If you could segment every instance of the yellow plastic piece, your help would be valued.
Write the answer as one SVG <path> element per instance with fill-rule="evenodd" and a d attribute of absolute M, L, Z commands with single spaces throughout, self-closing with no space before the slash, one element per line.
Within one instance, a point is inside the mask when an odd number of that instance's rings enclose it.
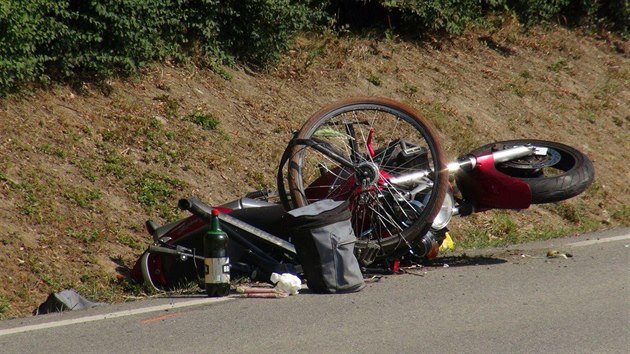
<path fill-rule="evenodd" d="M 450 250 L 454 250 L 455 246 L 454 247 L 454 243 L 449 233 L 447 231 L 445 234 L 445 238 L 442 243 L 439 250 L 444 252 Z"/>

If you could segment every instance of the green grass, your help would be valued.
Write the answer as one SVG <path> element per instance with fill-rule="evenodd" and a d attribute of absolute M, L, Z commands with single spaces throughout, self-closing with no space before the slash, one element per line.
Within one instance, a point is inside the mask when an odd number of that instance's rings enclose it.
<path fill-rule="evenodd" d="M 93 272 L 87 271 L 78 277 L 78 281 L 74 281 L 69 287 L 76 289 L 80 294 L 93 301 L 97 300 L 101 302 L 109 302 L 120 301 L 122 296 L 129 298 L 139 297 L 140 296 L 145 297 L 153 293 L 150 289 L 145 288 L 143 285 L 134 283 L 127 279 L 118 280 L 117 278 L 104 272 Z"/>
<path fill-rule="evenodd" d="M 120 230 L 115 230 L 114 233 L 117 242 L 130 248 L 136 250 L 141 250 L 143 249 L 145 245 L 132 235 L 124 231 Z"/>
<path fill-rule="evenodd" d="M 3 320 L 5 317 L 6 312 L 11 308 L 11 304 L 9 300 L 9 299 L 2 295 L 0 295 L 0 320 Z"/>
<path fill-rule="evenodd" d="M 307 50 L 306 58 L 304 60 L 304 66 L 303 66 L 305 69 L 309 67 L 315 63 L 317 58 L 325 56 L 327 52 L 326 47 L 326 43 L 323 44 L 319 45 L 318 45 Z"/>
<path fill-rule="evenodd" d="M 601 223 L 588 216 L 586 202 L 560 202 L 558 203 L 546 204 L 539 206 L 559 216 L 565 221 L 557 224 L 530 225 L 515 221 L 515 213 L 511 211 L 504 211 L 498 210 L 487 212 L 490 217 L 481 223 L 477 222 L 465 230 L 465 237 L 458 237 L 454 235 L 456 243 L 459 248 L 477 248 L 497 247 L 539 240 L 545 240 L 577 233 L 581 233 L 593 231 L 601 227 Z"/>
<path fill-rule="evenodd" d="M 132 192 L 136 195 L 136 199 L 146 212 L 153 213 L 157 213 L 161 216 L 169 220 L 176 218 L 179 213 L 175 205 L 176 196 L 176 192 L 182 190 L 185 186 L 184 182 L 171 177 L 162 175 L 152 172 L 147 172 L 133 181 L 129 186 Z"/>
<path fill-rule="evenodd" d="M 87 244 L 93 243 L 98 241 L 102 238 L 101 233 L 97 230 L 79 230 L 72 228 L 66 229 L 66 235 L 73 238 L 77 239 Z"/>
<path fill-rule="evenodd" d="M 548 65 L 548 69 L 549 69 L 554 72 L 557 73 L 564 70 L 568 69 L 569 66 L 566 60 L 564 59 L 559 59 Z"/>
<path fill-rule="evenodd" d="M 160 102 L 162 106 L 162 109 L 167 118 L 172 118 L 177 116 L 179 107 L 180 105 L 179 100 L 173 98 L 167 94 L 156 96 L 153 100 Z"/>
<path fill-rule="evenodd" d="M 403 88 L 398 89 L 399 92 L 405 94 L 405 95 L 410 97 L 414 95 L 418 92 L 418 87 L 408 82 L 405 82 L 402 87 Z"/>
<path fill-rule="evenodd" d="M 508 85 L 509 89 L 520 98 L 533 94 L 533 93 L 528 84 L 531 77 L 531 74 L 527 71 L 521 71 L 518 75 L 513 77 L 511 81 Z"/>
<path fill-rule="evenodd" d="M 24 215 L 31 216 L 36 218 L 41 221 L 42 217 L 40 199 L 35 190 L 31 187 L 22 184 L 21 187 L 24 191 L 23 202 L 19 204 L 20 212 Z"/>
<path fill-rule="evenodd" d="M 216 117 L 209 113 L 205 113 L 200 111 L 195 111 L 186 117 L 186 120 L 191 121 L 205 130 L 211 131 L 216 130 L 220 122 Z"/>
<path fill-rule="evenodd" d="M 18 183 L 14 181 L 4 174 L 2 173 L 0 173 L 0 182 L 3 182 L 7 184 L 10 189 L 15 189 L 19 188 L 19 183 Z"/>
<path fill-rule="evenodd" d="M 472 149 L 480 145 L 479 140 L 479 136 L 475 134 L 470 134 L 470 131 L 479 128 L 474 127 L 475 121 L 473 117 L 468 116 L 464 117 L 460 117 L 453 111 L 448 108 L 443 104 L 438 102 L 430 105 L 425 105 L 421 107 L 421 113 L 441 132 L 447 132 L 451 136 L 457 136 L 457 139 L 443 140 L 443 145 L 446 149 L 449 156 L 455 157 Z"/>
<path fill-rule="evenodd" d="M 59 289 L 59 291 L 62 287 L 62 285 L 60 281 L 53 275 L 52 276 L 47 274 L 43 273 L 39 274 L 40 278 L 44 283 L 45 284 L 51 288 L 56 290 Z"/>
<path fill-rule="evenodd" d="M 519 228 L 508 212 L 499 211 L 493 214 L 492 219 L 486 224 L 480 227 L 478 226 L 472 228 L 469 232 L 469 236 L 462 246 L 466 248 L 480 248 L 508 244 L 513 243 L 519 239 Z"/>
<path fill-rule="evenodd" d="M 458 248 L 469 249 L 478 249 L 492 247 L 498 247 L 522 243 L 530 241 L 551 239 L 563 235 L 569 235 L 574 229 L 569 227 L 555 226 L 547 225 L 529 229 L 521 229 L 517 224 L 508 223 L 501 226 L 509 228 L 501 230 L 506 233 L 497 233 L 496 227 L 493 232 L 482 226 L 474 226 L 466 230 L 467 234 L 465 238 L 459 238 L 455 234 L 454 239 Z"/>
<path fill-rule="evenodd" d="M 267 177 L 265 173 L 258 171 L 250 171 L 252 170 L 248 171 L 247 172 L 246 176 L 248 184 L 252 185 L 255 189 L 259 189 L 268 187 L 272 185 L 268 179 L 267 181 Z"/>
<path fill-rule="evenodd" d="M 626 205 L 627 206 L 623 206 L 616 210 L 612 212 L 611 217 L 612 219 L 616 220 L 625 225 L 630 225 L 630 206 Z"/>
<path fill-rule="evenodd" d="M 60 148 L 52 146 L 53 145 L 47 144 L 43 144 L 39 146 L 38 150 L 43 153 L 49 155 L 54 156 L 60 158 L 65 158 L 66 154 L 65 151 Z"/>
<path fill-rule="evenodd" d="M 93 210 L 94 208 L 93 202 L 98 200 L 102 198 L 103 193 L 97 190 L 93 190 L 80 188 L 75 191 L 70 192 L 66 193 L 66 197 L 75 204 L 80 207 L 85 209 L 89 209 Z"/>
<path fill-rule="evenodd" d="M 224 65 L 217 63 L 211 63 L 209 66 L 210 70 L 211 70 L 218 75 L 223 79 L 226 81 L 230 81 L 233 79 L 233 75 L 224 67 Z"/>
<path fill-rule="evenodd" d="M 375 86 L 380 86 L 383 84 L 381 78 L 373 74 L 369 74 L 371 75 L 366 80 Z"/>
<path fill-rule="evenodd" d="M 80 172 L 80 174 L 90 182 L 95 182 L 97 178 L 96 171 L 95 167 L 92 161 L 87 159 L 77 159 L 71 163 L 78 168 Z"/>
<path fill-rule="evenodd" d="M 148 120 L 143 127 L 137 130 L 134 134 L 134 138 L 142 142 L 142 147 L 145 152 L 157 151 L 158 152 L 162 150 L 165 145 L 166 140 L 168 139 L 165 133 L 162 121 L 154 117 Z"/>
<path fill-rule="evenodd" d="M 123 179 L 126 175 L 127 165 L 128 167 L 129 163 L 125 157 L 121 155 L 118 151 L 111 147 L 103 147 L 105 151 L 104 152 L 103 162 L 101 170 L 103 175 L 112 175 L 119 179 Z"/>
<path fill-rule="evenodd" d="M 40 260 L 34 253 L 25 255 L 24 259 L 25 263 L 30 269 L 32 273 L 39 277 L 42 282 L 52 289 L 57 290 L 61 288 L 62 283 L 51 268 L 50 264 L 45 263 Z"/>

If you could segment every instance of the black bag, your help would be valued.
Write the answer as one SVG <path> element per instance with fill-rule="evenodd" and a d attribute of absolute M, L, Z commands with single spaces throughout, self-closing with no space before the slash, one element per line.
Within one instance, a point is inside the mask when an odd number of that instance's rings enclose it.
<path fill-rule="evenodd" d="M 336 201 L 325 199 L 304 207 L 291 210 L 286 217 L 288 231 L 303 269 L 308 287 L 312 291 L 316 293 L 340 293 L 360 291 L 366 285 L 357 260 L 354 254 L 354 244 L 356 240 L 351 221 L 351 214 L 347 202 Z"/>

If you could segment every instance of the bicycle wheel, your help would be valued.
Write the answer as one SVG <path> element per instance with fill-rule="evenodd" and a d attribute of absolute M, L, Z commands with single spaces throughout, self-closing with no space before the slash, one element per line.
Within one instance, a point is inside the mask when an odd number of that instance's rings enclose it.
<path fill-rule="evenodd" d="M 472 155 L 483 154 L 489 151 L 497 151 L 521 145 L 529 145 L 546 149 L 546 155 L 533 155 L 496 165 L 498 171 L 521 180 L 529 185 L 532 195 L 532 204 L 552 203 L 568 199 L 581 194 L 592 183 L 594 176 L 594 169 L 591 161 L 582 153 L 576 149 L 560 143 L 542 140 L 522 139 L 497 142 L 483 146 L 473 151 Z"/>
<path fill-rule="evenodd" d="M 290 147 L 287 181 L 292 207 L 301 207 L 322 199 L 347 200 L 352 213 L 353 226 L 357 240 L 355 248 L 376 250 L 376 258 L 395 255 L 411 249 L 417 237 L 427 232 L 443 201 L 448 185 L 448 177 L 438 134 L 429 122 L 413 109 L 399 102 L 383 98 L 358 97 L 337 102 L 320 110 L 311 116 L 294 138 L 295 145 Z"/>

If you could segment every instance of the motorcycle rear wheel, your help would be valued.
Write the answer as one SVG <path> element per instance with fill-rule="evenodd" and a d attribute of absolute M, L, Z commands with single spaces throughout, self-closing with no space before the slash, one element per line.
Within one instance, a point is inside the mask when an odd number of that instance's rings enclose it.
<path fill-rule="evenodd" d="M 547 149 L 547 154 L 543 156 L 530 156 L 496 165 L 498 171 L 521 180 L 529 185 L 532 195 L 532 204 L 553 203 L 574 197 L 585 191 L 594 179 L 594 167 L 588 157 L 576 149 L 560 143 L 542 140 L 523 139 L 503 141 L 485 145 L 475 150 L 470 154 L 477 155 L 489 151 L 495 151 L 519 145 L 530 145 Z"/>
<path fill-rule="evenodd" d="M 285 152 L 289 157 L 286 179 L 291 208 L 302 207 L 321 199 L 349 200 L 358 248 L 377 245 L 379 249 L 377 258 L 396 256 L 410 250 L 417 239 L 428 231 L 441 206 L 448 187 L 448 177 L 442 148 L 438 133 L 424 117 L 411 108 L 399 102 L 383 98 L 367 97 L 358 97 L 334 103 L 313 114 L 296 135 L 294 139 L 309 139 L 316 144 L 342 156 L 353 164 L 352 168 L 340 163 L 325 152 L 317 151 L 313 146 L 299 145 L 289 146 Z M 392 178 L 403 176 L 419 176 L 426 175 L 403 187 L 391 183 Z M 412 198 L 408 194 L 413 188 L 422 190 Z M 281 198 L 288 199 L 283 193 L 285 186 L 279 187 Z"/>

